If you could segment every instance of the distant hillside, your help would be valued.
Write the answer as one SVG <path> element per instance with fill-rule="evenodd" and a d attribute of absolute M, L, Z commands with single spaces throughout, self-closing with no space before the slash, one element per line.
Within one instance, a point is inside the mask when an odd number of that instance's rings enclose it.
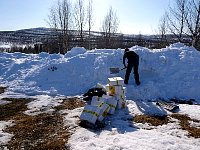
<path fill-rule="evenodd" d="M 0 42 L 13 42 L 25 44 L 28 43 L 43 42 L 46 38 L 54 36 L 58 35 L 57 34 L 54 30 L 50 28 L 38 27 L 39 28 L 34 28 L 18 30 L 14 31 L 0 31 Z M 133 35 L 123 34 L 123 36 L 127 37 L 128 38 L 137 38 L 138 35 Z M 101 32 L 91 31 L 92 36 L 100 36 L 101 34 Z M 143 35 L 143 38 L 147 39 L 151 39 L 154 37 L 155 39 L 155 36 L 153 35 Z M 71 34 L 73 35 L 77 34 L 77 31 L 73 30 L 71 30 Z M 88 31 L 85 31 L 84 35 L 88 35 Z M 117 33 L 120 35 L 122 35 L 122 34 Z"/>
<path fill-rule="evenodd" d="M 26 29 L 14 31 L 0 31 L 0 42 L 5 42 L 18 43 L 23 44 L 32 43 L 41 42 L 45 40 L 48 36 L 52 36 L 56 34 L 52 29 L 48 28 L 29 28 L 31 29 Z"/>
<path fill-rule="evenodd" d="M 160 35 L 144 35 L 138 34 L 140 35 L 127 34 L 117 33 L 111 36 L 113 37 L 112 42 L 115 42 L 115 46 L 111 47 L 105 47 L 104 38 L 101 32 L 93 31 L 91 31 L 91 36 L 90 41 L 91 47 L 89 48 L 119 48 L 130 47 L 134 45 L 145 46 L 143 47 L 154 48 L 159 48 L 164 47 L 172 43 L 178 42 L 178 41 L 174 36 L 170 35 L 166 35 L 166 39 L 163 40 Z M 40 28 L 35 28 L 25 29 L 14 31 L 0 31 L 0 43 L 22 44 L 34 44 L 39 43 L 43 45 L 43 50 L 45 45 L 45 51 L 50 51 L 46 49 L 60 49 L 59 45 L 58 38 L 55 38 L 59 33 L 54 30 L 51 28 L 38 27 Z M 77 30 L 71 30 L 69 31 L 70 33 L 69 46 L 68 48 L 70 49 L 75 46 L 84 46 L 82 47 L 88 48 L 89 42 L 88 34 L 89 32 L 88 31 L 84 31 L 84 42 L 80 45 L 80 40 L 79 42 L 80 37 L 78 34 Z M 188 38 L 184 38 L 187 40 L 184 43 L 188 45 L 189 41 Z"/>

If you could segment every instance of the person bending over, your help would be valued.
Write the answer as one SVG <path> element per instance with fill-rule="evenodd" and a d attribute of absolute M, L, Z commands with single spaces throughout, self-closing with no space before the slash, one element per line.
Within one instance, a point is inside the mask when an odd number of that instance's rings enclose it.
<path fill-rule="evenodd" d="M 134 70 L 134 74 L 135 82 L 137 85 L 140 85 L 139 75 L 138 71 L 139 61 L 139 55 L 137 54 L 133 51 L 131 51 L 127 48 L 126 47 L 124 53 L 123 58 L 123 62 L 125 69 L 126 67 L 126 72 L 125 77 L 124 84 L 128 84 L 129 77 L 132 69 Z M 125 61 L 126 63 L 126 59 L 128 60 L 127 62 L 127 66 L 126 64 Z"/>

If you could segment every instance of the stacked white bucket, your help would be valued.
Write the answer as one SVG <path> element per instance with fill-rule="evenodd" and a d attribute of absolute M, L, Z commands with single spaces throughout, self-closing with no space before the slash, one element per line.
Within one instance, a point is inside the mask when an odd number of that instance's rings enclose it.
<path fill-rule="evenodd" d="M 80 116 L 80 120 L 85 120 L 93 124 L 95 124 L 97 120 L 100 121 L 102 121 L 107 115 L 108 114 L 114 114 L 116 109 L 126 108 L 126 101 L 125 92 L 126 88 L 124 86 L 123 88 L 124 82 L 124 80 L 120 77 L 111 77 L 113 78 L 108 78 L 108 83 L 106 86 L 106 90 L 107 94 L 102 96 L 103 97 L 93 96 L 92 98 L 91 105 L 87 105 L 85 106 L 83 111 Z"/>

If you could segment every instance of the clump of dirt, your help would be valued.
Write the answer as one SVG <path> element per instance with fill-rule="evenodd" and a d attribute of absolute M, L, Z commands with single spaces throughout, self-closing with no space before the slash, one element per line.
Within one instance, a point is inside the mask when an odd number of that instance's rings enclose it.
<path fill-rule="evenodd" d="M 85 102 L 81 100 L 82 99 L 75 97 L 71 97 L 73 98 L 62 99 L 63 101 L 61 105 L 55 107 L 53 108 L 57 111 L 66 109 L 70 110 L 74 110 L 73 109 L 85 106 Z"/>
<path fill-rule="evenodd" d="M 171 117 L 172 117 L 179 120 L 180 121 L 180 125 L 182 129 L 188 131 L 189 135 L 190 136 L 196 138 L 200 138 L 200 128 L 195 127 L 191 127 L 189 121 L 191 121 L 195 122 L 200 123 L 200 121 L 195 119 L 192 119 L 186 115 L 180 114 L 172 114 Z"/>
<path fill-rule="evenodd" d="M 20 114 L 25 111 L 27 110 L 27 108 L 26 104 L 33 100 L 34 99 L 18 98 L 4 98 L 1 100 L 10 101 L 10 103 L 4 105 L 0 105 L 0 121 L 5 120 L 9 120 L 14 119 L 11 117 L 15 117 L 13 116 Z"/>
<path fill-rule="evenodd" d="M 147 123 L 148 123 L 152 125 L 152 126 L 156 126 L 163 125 L 169 123 L 169 118 L 166 116 L 155 116 L 141 115 L 136 115 L 133 119 L 133 121 L 139 123 L 144 123 L 142 124 Z"/>
<path fill-rule="evenodd" d="M 0 87 L 0 94 L 4 93 L 6 88 L 7 87 Z"/>

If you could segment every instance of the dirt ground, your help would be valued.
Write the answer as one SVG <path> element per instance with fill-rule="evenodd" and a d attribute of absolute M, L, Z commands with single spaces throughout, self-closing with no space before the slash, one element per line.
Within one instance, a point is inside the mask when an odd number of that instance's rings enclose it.
<path fill-rule="evenodd" d="M 42 114 L 34 116 L 30 116 L 22 113 L 27 110 L 27 104 L 35 99 L 9 98 L 5 98 L 2 100 L 10 101 L 10 103 L 4 105 L 0 105 L 0 121 L 7 120 L 13 120 L 14 125 L 5 129 L 5 132 L 10 133 L 14 135 L 11 140 L 8 144 L 4 146 L 11 150 L 19 150 L 23 149 L 28 150 L 45 150 L 49 149 L 54 150 L 54 149 L 61 150 L 68 150 L 71 148 L 64 144 L 66 144 L 71 134 L 69 131 L 68 127 L 64 126 L 63 118 L 58 111 L 64 109 L 73 109 L 84 106 L 86 104 L 78 98 L 69 98 L 63 99 L 63 103 L 59 106 L 55 107 L 55 112 L 52 114 Z"/>
<path fill-rule="evenodd" d="M 5 98 L 1 99 L 10 102 L 8 104 L 0 105 L 0 121 L 4 121 L 13 120 L 14 125 L 5 129 L 5 132 L 13 134 L 13 136 L 11 140 L 8 144 L 4 146 L 11 150 L 19 150 L 23 149 L 28 150 L 45 150 L 49 149 L 54 150 L 54 149 L 61 150 L 69 150 L 70 148 L 66 144 L 71 135 L 71 133 L 66 125 L 65 127 L 63 120 L 63 116 L 58 112 L 61 110 L 67 109 L 71 110 L 79 107 L 83 107 L 86 103 L 78 98 L 74 97 L 62 99 L 61 105 L 54 107 L 55 111 L 51 114 L 47 114 L 45 113 L 33 116 L 27 115 L 23 113 L 28 109 L 26 105 L 35 99 L 15 98 Z M 172 120 L 169 118 L 174 118 L 178 120 L 181 128 L 188 131 L 188 136 L 191 136 L 195 138 L 200 138 L 200 128 L 191 127 L 189 121 L 200 122 L 199 120 L 194 120 L 186 115 L 183 115 L 177 113 L 167 116 L 157 116 L 137 115 L 132 119 L 133 123 L 148 123 L 153 126 L 157 126 L 167 124 Z M 7 89 L 4 87 L 0 87 L 0 93 L 2 93 Z M 1 145 L 0 149 L 3 147 Z"/>

